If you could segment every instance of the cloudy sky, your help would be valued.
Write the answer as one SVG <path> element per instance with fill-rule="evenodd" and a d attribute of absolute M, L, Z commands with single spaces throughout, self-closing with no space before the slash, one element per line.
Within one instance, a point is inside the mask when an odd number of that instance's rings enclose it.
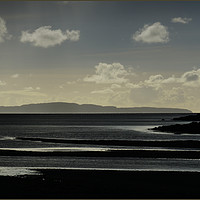
<path fill-rule="evenodd" d="M 86 103 L 104 105 L 113 105 L 118 107 L 139 106 L 174 107 L 190 109 L 194 112 L 200 112 L 200 42 L 199 38 L 200 32 L 200 2 L 196 1 L 191 2 L 187 1 L 165 1 L 161 2 L 155 1 L 115 1 L 87 2 L 81 1 L 69 2 L 71 1 L 61 2 L 55 1 L 49 2 L 11 1 L 9 2 L 0 2 L 0 105 L 6 106 L 59 101 L 65 102 Z"/>

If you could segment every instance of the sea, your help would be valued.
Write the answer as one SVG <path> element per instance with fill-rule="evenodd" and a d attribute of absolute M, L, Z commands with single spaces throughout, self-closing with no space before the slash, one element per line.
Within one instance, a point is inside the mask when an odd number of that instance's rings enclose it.
<path fill-rule="evenodd" d="M 66 169 L 109 170 L 136 171 L 177 171 L 200 172 L 200 159 L 186 156 L 175 156 L 177 151 L 181 155 L 187 152 L 191 152 L 200 153 L 198 146 L 187 146 L 187 143 L 196 142 L 200 141 L 200 134 L 178 134 L 152 131 L 152 128 L 163 125 L 182 124 L 190 122 L 178 121 L 172 120 L 175 118 L 194 114 L 192 113 L 137 113 L 133 114 L 129 113 L 110 113 L 88 114 L 84 113 L 74 114 L 57 114 L 53 113 L 39 114 L 27 114 L 21 113 L 19 114 L 0 114 L 0 176 L 4 176 L 37 175 L 38 171 L 35 169 Z M 153 152 L 155 156 L 143 156 L 143 151 L 148 152 Z M 171 156 L 159 156 L 161 152 L 169 152 Z M 170 145 L 179 141 L 183 141 L 185 145 Z M 126 152 L 134 152 L 134 156 L 130 153 L 126 156 Z M 164 141 L 165 145 L 158 145 Z M 114 156 L 106 154 L 112 152 Z"/>

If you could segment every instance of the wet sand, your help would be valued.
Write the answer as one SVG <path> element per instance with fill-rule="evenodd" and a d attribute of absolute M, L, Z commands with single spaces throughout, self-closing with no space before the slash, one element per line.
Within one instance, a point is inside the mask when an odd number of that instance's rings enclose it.
<path fill-rule="evenodd" d="M 37 169 L 43 175 L 26 175 L 15 177 L 6 177 L 0 176 L 0 181 L 1 185 L 0 196 L 2 198 L 56 198 L 56 199 L 63 198 L 137 198 L 200 198 L 199 181 L 200 177 L 200 173 L 194 172 L 182 172 L 150 171 L 136 171 L 92 170 L 59 169 Z"/>
<path fill-rule="evenodd" d="M 31 156 L 35 157 L 50 156 L 58 156 L 62 158 L 62 156 L 77 157 L 126 157 L 147 158 L 179 158 L 196 159 L 200 159 L 200 151 L 198 150 L 166 150 L 145 150 L 141 149 L 137 150 L 117 150 L 97 151 L 46 151 L 38 151 L 40 152 L 34 151 L 29 151 L 11 150 L 1 149 L 0 152 L 0 156 Z"/>
<path fill-rule="evenodd" d="M 76 144 L 82 144 L 99 145 L 103 145 L 122 146 L 137 146 L 156 147 L 175 147 L 194 148 L 200 148 L 200 141 L 198 140 L 96 140 L 76 139 L 77 140 L 69 139 L 49 138 L 33 137 L 17 137 L 15 138 L 19 140 L 32 141 L 37 141 L 45 143 L 49 143 L 49 142 L 53 143 Z"/>

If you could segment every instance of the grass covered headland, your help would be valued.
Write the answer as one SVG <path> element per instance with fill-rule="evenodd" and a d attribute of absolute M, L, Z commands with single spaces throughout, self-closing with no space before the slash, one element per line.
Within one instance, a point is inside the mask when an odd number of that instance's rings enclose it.
<path fill-rule="evenodd" d="M 169 132 L 177 134 L 182 134 L 186 133 L 191 134 L 200 134 L 200 122 L 191 122 L 193 123 L 185 124 L 178 124 L 166 126 L 161 126 L 150 129 L 152 130 L 164 132 Z"/>

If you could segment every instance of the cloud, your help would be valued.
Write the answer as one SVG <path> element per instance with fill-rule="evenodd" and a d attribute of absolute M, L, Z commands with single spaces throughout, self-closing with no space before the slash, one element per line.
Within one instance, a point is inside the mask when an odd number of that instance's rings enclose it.
<path fill-rule="evenodd" d="M 149 79 L 144 81 L 144 84 L 148 86 L 159 88 L 161 83 L 163 82 L 164 78 L 161 74 L 157 74 L 159 75 L 153 75 L 149 77 Z"/>
<path fill-rule="evenodd" d="M 118 63 L 106 64 L 108 63 L 100 63 L 96 66 L 95 67 L 96 71 L 94 75 L 88 76 L 83 79 L 84 81 L 89 82 L 94 82 L 102 84 L 109 83 L 124 83 L 128 81 L 129 80 L 125 77 L 130 74 L 128 72 L 122 64 Z"/>
<path fill-rule="evenodd" d="M 134 84 L 129 82 L 125 84 L 125 87 L 130 89 L 137 88 L 141 88 L 142 87 L 141 84 L 143 82 L 138 83 L 140 84 Z"/>
<path fill-rule="evenodd" d="M 120 106 L 145 106 L 174 107 L 194 109 L 199 105 L 198 99 L 200 98 L 199 90 L 200 86 L 200 69 L 194 69 L 189 71 L 189 70 L 178 75 L 172 75 L 164 77 L 164 74 L 153 74 L 143 80 L 133 79 L 129 78 L 126 82 L 120 83 L 113 83 L 105 87 L 105 85 L 98 85 L 99 89 L 95 89 L 87 96 L 93 99 L 95 103 L 110 105 Z M 92 80 L 95 82 L 96 78 Z"/>
<path fill-rule="evenodd" d="M 25 87 L 24 90 L 25 91 L 31 91 L 40 90 L 40 87 L 36 87 L 34 88 L 30 86 L 29 87 Z"/>
<path fill-rule="evenodd" d="M 143 84 L 146 85 L 148 85 L 154 87 L 160 87 L 164 84 L 177 84 L 185 86 L 198 87 L 200 86 L 200 69 L 196 70 L 194 70 L 188 71 L 184 73 L 179 77 L 175 77 L 173 74 L 171 77 L 165 78 L 161 75 L 154 75 L 150 76 L 148 80 L 145 80 Z"/>
<path fill-rule="evenodd" d="M 126 90 L 122 91 L 116 92 L 110 94 L 110 96 L 108 96 L 108 104 L 117 106 L 118 107 L 126 107 L 131 106 L 133 102 L 132 101 L 130 98 L 130 92 Z"/>
<path fill-rule="evenodd" d="M 164 79 L 163 79 L 162 83 L 166 84 L 170 84 L 174 83 L 179 82 L 177 78 L 173 75 L 171 77 Z"/>
<path fill-rule="evenodd" d="M 11 78 L 18 78 L 19 76 L 19 74 L 15 74 L 11 75 Z"/>
<path fill-rule="evenodd" d="M 4 19 L 0 17 L 0 43 L 4 42 L 6 39 L 10 39 L 11 37 L 10 33 L 9 35 L 8 33 L 5 20 Z"/>
<path fill-rule="evenodd" d="M 138 31 L 133 35 L 133 40 L 137 41 L 138 42 L 149 43 L 147 44 L 156 43 L 167 43 L 169 40 L 169 33 L 166 26 L 164 26 L 159 22 L 157 22 L 151 25 L 144 25 L 144 27 Z"/>
<path fill-rule="evenodd" d="M 44 26 L 37 29 L 34 32 L 30 33 L 29 31 L 22 31 L 21 37 L 20 40 L 23 43 L 30 42 L 33 46 L 46 48 L 51 47 L 58 45 L 59 45 L 65 41 L 66 40 L 72 41 L 74 42 L 79 40 L 80 36 L 80 31 L 78 30 L 70 30 L 72 31 L 66 30 L 66 32 L 63 32 L 59 29 L 55 30 L 51 30 L 51 26 Z"/>
<path fill-rule="evenodd" d="M 196 69 L 194 70 L 188 71 L 176 77 L 173 75 L 169 77 L 165 78 L 162 74 L 153 75 L 149 76 L 149 78 L 143 81 L 134 84 L 129 82 L 124 85 L 130 92 L 130 98 L 136 105 L 141 106 L 158 106 L 156 105 L 167 107 L 174 107 L 172 106 L 181 107 L 194 107 L 192 98 L 199 99 L 199 93 L 198 91 L 200 87 L 200 69 Z"/>
<path fill-rule="evenodd" d="M 76 81 L 67 81 L 67 84 L 72 85 L 72 84 L 76 84 L 78 82 Z"/>
<path fill-rule="evenodd" d="M 137 84 L 133 84 L 130 91 L 130 97 L 134 103 L 143 106 L 143 105 L 154 106 L 158 105 L 169 106 L 169 105 L 173 106 L 174 103 L 179 104 L 177 103 L 182 103 L 186 100 L 183 92 L 184 90 L 184 84 L 180 82 L 180 78 L 176 78 L 173 76 L 165 79 L 161 74 L 157 74 L 159 75 L 154 75 L 150 76 L 147 80 L 142 81 Z M 180 87 L 175 87 L 178 83 Z"/>
<path fill-rule="evenodd" d="M 177 104 L 184 103 L 187 99 L 188 98 L 185 93 L 184 89 L 180 87 L 172 87 L 172 88 L 164 90 L 162 92 L 161 100 L 159 100 L 163 103 L 170 104 L 168 103 L 173 104 Z"/>
<path fill-rule="evenodd" d="M 80 37 L 80 31 L 78 30 L 73 30 L 71 31 L 67 30 L 66 32 L 67 40 L 74 41 L 78 41 Z"/>
<path fill-rule="evenodd" d="M 14 90 L 4 91 L 0 91 L 0 95 L 15 95 L 30 96 L 39 96 L 37 97 L 41 96 L 46 97 L 46 94 L 41 93 L 39 92 L 35 92 L 32 90 L 22 89 L 24 90 Z"/>
<path fill-rule="evenodd" d="M 6 84 L 6 82 L 0 80 L 0 86 L 5 86 Z"/>
<path fill-rule="evenodd" d="M 8 105 L 13 106 L 25 104 L 36 103 L 46 102 L 48 98 L 48 96 L 46 94 L 38 92 L 39 91 L 29 91 L 22 89 L 24 90 L 16 90 L 0 91 L 1 105 L 8 106 Z"/>
<path fill-rule="evenodd" d="M 125 84 L 125 87 L 131 89 L 136 89 L 147 88 L 151 87 L 149 88 L 155 88 L 153 89 L 158 90 L 161 86 L 162 88 L 162 84 L 165 83 L 166 80 L 169 80 L 167 79 L 166 79 L 160 74 L 156 74 L 158 75 L 151 75 L 147 80 L 141 81 L 137 83 L 134 84 L 129 82 Z"/>
<path fill-rule="evenodd" d="M 109 94 L 114 92 L 112 89 L 108 88 L 106 88 L 106 89 L 94 91 L 91 92 L 91 94 Z"/>
<path fill-rule="evenodd" d="M 143 106 L 147 104 L 152 104 L 150 103 L 154 102 L 158 99 L 159 95 L 159 91 L 152 87 L 149 87 L 145 86 L 140 88 L 135 88 L 131 89 L 130 96 L 130 97 L 133 101 L 139 105 L 143 105 Z"/>
<path fill-rule="evenodd" d="M 189 71 L 184 73 L 179 80 L 179 82 L 181 82 L 184 84 L 182 85 L 194 87 L 199 87 L 200 85 L 200 69 L 196 70 Z"/>
<path fill-rule="evenodd" d="M 126 88 L 134 88 L 151 87 L 157 89 L 169 85 L 173 86 L 177 85 L 191 87 L 200 87 L 200 69 L 196 69 L 198 70 L 194 70 L 188 71 L 184 73 L 178 77 L 176 77 L 173 75 L 167 78 L 164 78 L 163 75 L 159 74 L 155 75 L 152 75 L 147 79 L 136 84 L 131 83 L 127 83 L 126 86 Z"/>
<path fill-rule="evenodd" d="M 111 87 L 111 89 L 117 89 L 121 88 L 121 85 L 116 84 L 112 84 Z"/>
<path fill-rule="evenodd" d="M 27 91 L 33 91 L 35 89 L 32 87 L 25 87 L 24 90 Z"/>
<path fill-rule="evenodd" d="M 177 23 L 188 24 L 191 20 L 192 22 L 192 18 L 184 18 L 179 17 L 175 18 L 172 18 L 171 22 L 173 23 Z"/>
<path fill-rule="evenodd" d="M 182 80 L 183 78 L 186 82 L 197 81 L 198 81 L 200 77 L 200 69 L 196 70 L 189 71 L 187 72 L 182 75 Z"/>

